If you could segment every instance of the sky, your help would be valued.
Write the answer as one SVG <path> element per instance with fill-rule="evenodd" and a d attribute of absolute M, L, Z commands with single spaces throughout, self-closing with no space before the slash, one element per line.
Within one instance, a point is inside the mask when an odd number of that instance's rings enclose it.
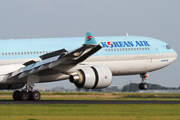
<path fill-rule="evenodd" d="M 125 36 L 127 32 L 130 35 L 152 37 L 163 41 L 167 43 L 179 54 L 180 54 L 180 8 L 180 0 L 110 0 L 45 0 L 0 0 L 0 39 L 6 39 L 37 38 L 48 38 L 71 37 L 84 37 L 86 32 L 87 31 L 91 31 L 94 36 Z M 180 62 L 178 57 L 175 62 L 168 66 L 160 70 L 149 73 L 150 75 L 146 82 L 150 83 L 159 84 L 168 87 L 180 86 L 179 72 Z M 113 81 L 111 85 L 125 85 L 131 82 L 136 83 L 140 83 L 141 80 L 139 75 L 132 75 L 130 76 L 119 76 L 113 77 Z M 45 86 L 49 89 L 58 86 L 63 86 L 66 88 L 75 88 L 73 84 L 66 80 L 67 81 L 53 82 L 54 83 L 36 84 L 39 86 Z"/>

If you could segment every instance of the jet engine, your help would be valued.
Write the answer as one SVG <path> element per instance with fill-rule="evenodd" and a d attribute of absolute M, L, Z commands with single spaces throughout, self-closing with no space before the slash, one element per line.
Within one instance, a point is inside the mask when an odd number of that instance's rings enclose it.
<path fill-rule="evenodd" d="M 107 87 L 111 84 L 112 80 L 112 73 L 108 67 L 102 66 L 94 66 L 90 67 L 86 67 L 81 69 L 76 73 L 74 75 L 70 75 L 69 80 L 71 82 L 75 84 L 77 86 L 75 87 L 81 88 L 90 89 L 105 88 Z"/>

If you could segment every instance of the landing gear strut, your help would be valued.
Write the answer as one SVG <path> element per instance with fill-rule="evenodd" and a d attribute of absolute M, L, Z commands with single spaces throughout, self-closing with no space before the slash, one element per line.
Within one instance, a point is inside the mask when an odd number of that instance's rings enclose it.
<path fill-rule="evenodd" d="M 33 88 L 29 86 L 26 85 L 26 88 L 20 91 L 18 90 L 14 91 L 13 95 L 13 99 L 16 100 L 20 100 L 24 101 L 31 100 L 37 101 L 41 98 L 41 94 L 37 91 L 33 91 Z"/>
<path fill-rule="evenodd" d="M 149 88 L 148 84 L 144 82 L 149 75 L 146 75 L 146 73 L 142 73 L 143 74 L 140 74 L 141 79 L 142 78 L 140 85 L 139 83 L 139 89 L 142 90 L 147 90 Z"/>

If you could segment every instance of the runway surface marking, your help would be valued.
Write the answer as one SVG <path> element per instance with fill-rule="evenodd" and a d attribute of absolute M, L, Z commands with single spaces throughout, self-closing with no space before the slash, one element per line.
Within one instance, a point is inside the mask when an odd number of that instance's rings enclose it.
<path fill-rule="evenodd" d="M 0 104 L 12 104 L 10 103 L 15 104 L 180 104 L 180 101 L 160 101 L 148 100 L 150 101 L 146 100 L 47 100 L 31 101 L 22 101 L 6 100 L 0 100 Z"/>

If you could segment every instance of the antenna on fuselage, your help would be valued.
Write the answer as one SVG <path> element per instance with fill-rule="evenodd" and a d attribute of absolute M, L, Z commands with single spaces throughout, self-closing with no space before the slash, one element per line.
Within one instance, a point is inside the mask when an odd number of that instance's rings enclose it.
<path fill-rule="evenodd" d="M 129 36 L 127 32 L 126 34 L 128 36 Z"/>

